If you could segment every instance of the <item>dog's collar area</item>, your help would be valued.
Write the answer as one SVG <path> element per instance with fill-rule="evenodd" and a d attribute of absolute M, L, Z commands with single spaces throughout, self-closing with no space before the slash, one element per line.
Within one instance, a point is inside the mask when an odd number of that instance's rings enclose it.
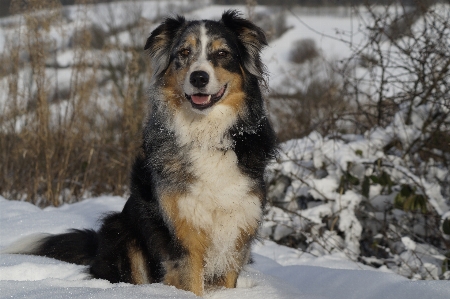
<path fill-rule="evenodd" d="M 189 95 L 185 94 L 185 96 L 190 102 L 193 108 L 200 110 L 203 110 L 208 108 L 212 106 L 216 103 L 221 100 L 221 99 L 225 93 L 227 87 L 227 83 L 215 94 L 204 94 L 200 93 Z"/>

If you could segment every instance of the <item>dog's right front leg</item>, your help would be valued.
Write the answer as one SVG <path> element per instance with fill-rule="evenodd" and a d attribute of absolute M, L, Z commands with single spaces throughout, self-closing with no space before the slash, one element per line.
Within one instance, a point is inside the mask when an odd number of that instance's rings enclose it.
<path fill-rule="evenodd" d="M 185 217 L 180 215 L 178 205 L 179 195 L 173 194 L 169 194 L 161 198 L 161 202 L 169 221 L 170 221 L 174 230 L 174 237 L 179 241 L 186 252 L 186 254 L 172 271 L 168 271 L 166 266 L 166 275 L 163 281 L 167 284 L 173 285 L 177 287 L 194 293 L 199 296 L 203 296 L 204 286 L 204 258 L 210 242 L 208 235 L 204 230 L 197 227 Z"/>

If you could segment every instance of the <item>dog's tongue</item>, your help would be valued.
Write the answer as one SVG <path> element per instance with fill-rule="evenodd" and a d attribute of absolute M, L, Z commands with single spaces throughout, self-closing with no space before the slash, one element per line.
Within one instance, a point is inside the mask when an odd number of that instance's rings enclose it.
<path fill-rule="evenodd" d="M 211 95 L 192 95 L 191 98 L 194 103 L 199 105 L 203 105 L 208 103 L 210 101 Z"/>

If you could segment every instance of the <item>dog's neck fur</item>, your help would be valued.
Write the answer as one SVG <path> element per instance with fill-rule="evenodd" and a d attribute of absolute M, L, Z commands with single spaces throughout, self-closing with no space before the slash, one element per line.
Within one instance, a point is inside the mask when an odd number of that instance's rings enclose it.
<path fill-rule="evenodd" d="M 197 149 L 206 150 L 220 149 L 220 150 L 232 148 L 232 141 L 229 137 L 228 131 L 237 122 L 237 115 L 229 106 L 221 105 L 216 106 L 206 114 L 196 112 L 191 109 L 189 103 L 184 103 L 182 108 L 175 113 L 172 128 L 176 135 L 177 139 L 181 146 L 190 146 Z"/>

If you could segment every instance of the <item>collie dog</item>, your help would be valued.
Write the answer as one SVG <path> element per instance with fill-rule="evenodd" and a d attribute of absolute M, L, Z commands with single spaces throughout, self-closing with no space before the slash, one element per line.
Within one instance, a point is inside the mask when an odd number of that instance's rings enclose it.
<path fill-rule="evenodd" d="M 240 271 L 249 262 L 251 245 L 257 234 L 266 197 L 264 171 L 268 162 L 275 154 L 275 136 L 266 114 L 260 87 L 264 79 L 264 66 L 260 58 L 260 51 L 267 44 L 264 32 L 251 22 L 243 18 L 235 11 L 226 11 L 219 21 L 203 20 L 187 21 L 184 17 L 168 18 L 152 32 L 145 45 L 150 57 L 153 75 L 150 89 L 151 113 L 144 128 L 142 149 L 133 166 L 131 178 L 131 194 L 121 213 L 112 213 L 103 218 L 100 230 L 72 230 L 60 235 L 43 235 L 31 237 L 9 252 L 46 256 L 73 263 L 87 265 L 90 276 L 111 281 L 138 284 L 160 282 L 201 295 L 210 287 L 235 287 Z"/>

